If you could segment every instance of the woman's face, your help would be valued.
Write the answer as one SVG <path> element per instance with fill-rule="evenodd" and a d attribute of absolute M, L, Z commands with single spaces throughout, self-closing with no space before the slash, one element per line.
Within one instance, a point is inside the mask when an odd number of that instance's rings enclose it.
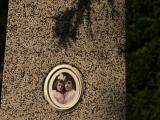
<path fill-rule="evenodd" d="M 69 80 L 68 79 L 65 83 L 65 90 L 68 91 L 69 91 L 73 89 L 72 85 L 73 86 L 72 82 Z"/>
<path fill-rule="evenodd" d="M 57 91 L 62 92 L 64 88 L 64 84 L 60 82 L 58 82 L 57 85 Z"/>

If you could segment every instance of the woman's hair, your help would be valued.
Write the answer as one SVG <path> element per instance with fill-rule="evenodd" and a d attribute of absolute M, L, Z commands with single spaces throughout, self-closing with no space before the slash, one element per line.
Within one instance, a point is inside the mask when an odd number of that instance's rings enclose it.
<path fill-rule="evenodd" d="M 57 85 L 59 81 L 61 83 L 64 84 L 64 81 L 59 79 L 58 80 L 57 76 L 53 84 L 52 89 L 52 90 L 56 90 L 57 92 Z M 63 91 L 64 93 L 64 90 Z"/>
<path fill-rule="evenodd" d="M 67 73 L 63 73 L 63 75 L 67 76 L 66 77 L 64 81 L 65 84 L 67 81 L 71 81 L 72 83 L 72 87 L 75 91 L 76 89 L 76 85 L 74 80 L 72 76 Z"/>

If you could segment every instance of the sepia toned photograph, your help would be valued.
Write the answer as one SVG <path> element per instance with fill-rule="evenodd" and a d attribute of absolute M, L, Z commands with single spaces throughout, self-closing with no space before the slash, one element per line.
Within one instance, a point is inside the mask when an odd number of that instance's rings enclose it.
<path fill-rule="evenodd" d="M 64 64 L 56 66 L 53 70 L 51 70 L 47 77 L 45 81 L 44 88 L 44 94 L 46 99 L 49 103 L 52 106 L 59 110 L 66 110 L 72 108 L 79 100 L 81 96 L 82 90 L 82 81 L 80 72 L 75 67 L 65 64 Z"/>
<path fill-rule="evenodd" d="M 54 99 L 61 104 L 67 104 L 72 101 L 75 96 L 76 92 L 76 87 L 75 82 L 72 76 L 67 73 L 60 73 L 56 78 L 53 84 L 53 88 L 52 95 L 53 99 Z"/>

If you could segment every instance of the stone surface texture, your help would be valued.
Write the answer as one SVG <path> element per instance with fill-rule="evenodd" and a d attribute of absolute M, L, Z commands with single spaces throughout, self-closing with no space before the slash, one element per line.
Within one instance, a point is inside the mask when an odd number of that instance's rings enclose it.
<path fill-rule="evenodd" d="M 89 21 L 86 17 L 82 18 L 82 23 L 78 26 L 78 30 L 76 32 L 76 41 L 71 38 L 66 42 L 66 46 L 61 45 L 55 31 L 56 21 L 53 17 L 60 15 L 76 6 L 78 2 L 84 0 L 10 0 L 9 3 L 8 24 L 7 29 L 7 37 L 5 51 L 5 63 L 3 75 L 2 96 L 0 112 L 0 120 L 125 120 L 125 56 L 124 52 L 125 44 L 125 4 L 124 0 L 90 0 Z M 49 72 L 57 65 L 62 64 L 63 63 L 67 63 L 76 67 L 79 69 L 83 76 L 84 88 L 82 98 L 74 108 L 70 110 L 62 112 L 58 111 L 49 105 L 44 97 L 43 88 L 44 81 Z M 83 12 L 84 16 L 88 12 Z"/>

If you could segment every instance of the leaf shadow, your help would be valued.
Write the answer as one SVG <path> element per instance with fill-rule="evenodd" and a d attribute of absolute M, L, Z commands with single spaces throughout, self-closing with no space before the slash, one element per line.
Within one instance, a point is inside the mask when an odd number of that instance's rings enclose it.
<path fill-rule="evenodd" d="M 92 36 L 91 27 L 91 20 L 90 16 L 91 4 L 91 0 L 79 0 L 76 5 L 69 10 L 68 9 L 62 13 L 61 13 L 54 17 L 53 18 L 55 21 L 55 27 L 53 29 L 54 32 L 55 30 L 56 36 L 58 39 L 58 45 L 63 47 L 66 48 L 69 44 L 72 39 L 75 42 L 77 38 L 76 38 L 78 31 L 78 30 L 80 26 L 83 22 L 84 19 L 88 20 L 87 21 L 87 27 L 91 34 Z"/>

